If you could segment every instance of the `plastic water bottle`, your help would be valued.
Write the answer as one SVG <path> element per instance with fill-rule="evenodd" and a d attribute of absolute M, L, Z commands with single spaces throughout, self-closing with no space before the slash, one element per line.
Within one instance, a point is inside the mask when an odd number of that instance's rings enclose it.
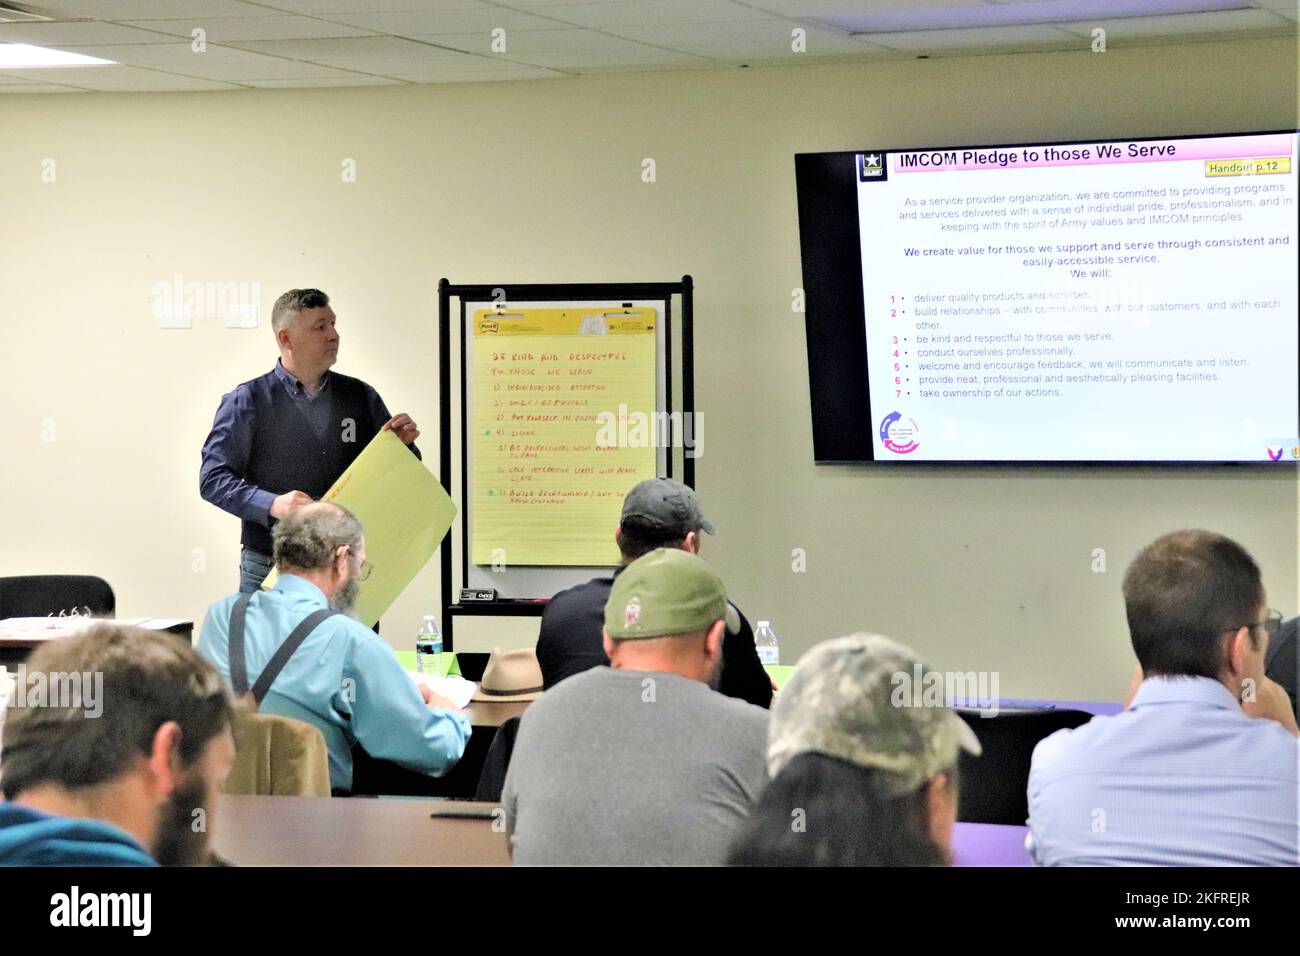
<path fill-rule="evenodd" d="M 760 662 L 765 666 L 779 664 L 779 644 L 777 636 L 771 627 L 770 621 L 758 621 L 755 636 L 755 642 Z"/>
<path fill-rule="evenodd" d="M 426 673 L 436 676 L 441 676 L 441 657 L 443 644 L 442 637 L 433 615 L 425 615 L 416 641 L 416 670 L 420 673 Z"/>

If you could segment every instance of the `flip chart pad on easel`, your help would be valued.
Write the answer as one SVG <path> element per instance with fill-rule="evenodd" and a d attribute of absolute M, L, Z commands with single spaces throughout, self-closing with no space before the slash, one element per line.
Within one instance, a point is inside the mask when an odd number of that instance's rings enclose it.
<path fill-rule="evenodd" d="M 613 534 L 627 489 L 657 473 L 656 360 L 657 309 L 640 306 L 627 309 L 567 306 L 559 308 L 476 309 L 472 315 L 473 348 L 471 561 L 477 565 L 598 566 L 614 564 Z"/>

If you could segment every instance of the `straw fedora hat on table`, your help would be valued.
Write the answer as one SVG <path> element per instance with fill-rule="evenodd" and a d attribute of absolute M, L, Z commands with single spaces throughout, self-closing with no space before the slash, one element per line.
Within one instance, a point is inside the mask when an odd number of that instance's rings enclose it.
<path fill-rule="evenodd" d="M 543 690 L 543 678 L 534 648 L 503 650 L 498 648 L 493 650 L 482 676 L 479 686 L 471 700 L 479 702 L 506 702 L 531 701 L 540 697 Z"/>

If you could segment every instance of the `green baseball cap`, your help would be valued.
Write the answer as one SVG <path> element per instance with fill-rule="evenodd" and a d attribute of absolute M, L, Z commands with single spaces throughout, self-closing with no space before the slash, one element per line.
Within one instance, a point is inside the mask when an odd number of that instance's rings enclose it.
<path fill-rule="evenodd" d="M 660 548 L 632 562 L 617 575 L 605 607 L 605 630 L 616 640 L 646 638 L 686 634 L 707 629 L 720 620 L 725 621 L 727 630 L 734 634 L 740 631 L 739 612 L 729 603 L 721 577 L 706 561 L 684 550 L 673 548 Z"/>
<path fill-rule="evenodd" d="M 970 725 L 944 705 L 925 705 L 917 680 L 923 687 L 928 669 L 914 650 L 881 635 L 859 633 L 821 642 L 800 659 L 792 676 L 773 704 L 768 743 L 768 768 L 772 778 L 795 756 L 808 752 L 825 754 L 859 766 L 880 770 L 884 794 L 893 798 L 916 790 L 930 777 L 955 765 L 961 749 L 978 756 L 982 749 Z"/>

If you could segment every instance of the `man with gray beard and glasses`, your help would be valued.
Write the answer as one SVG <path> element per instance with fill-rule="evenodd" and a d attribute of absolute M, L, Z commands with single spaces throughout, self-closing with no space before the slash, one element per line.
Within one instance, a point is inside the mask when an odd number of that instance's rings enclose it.
<path fill-rule="evenodd" d="M 439 778 L 460 760 L 471 731 L 467 718 L 449 701 L 417 685 L 406 674 L 391 647 L 351 615 L 362 582 L 369 576 L 362 525 L 349 511 L 337 505 L 318 502 L 300 507 L 277 523 L 272 533 L 278 580 L 270 590 L 231 595 L 213 604 L 205 617 L 198 648 L 230 684 L 236 697 L 255 703 L 260 711 L 308 722 L 321 730 L 327 744 L 331 789 L 338 794 L 351 791 L 353 773 L 352 746 L 358 743 L 370 756 Z"/>

